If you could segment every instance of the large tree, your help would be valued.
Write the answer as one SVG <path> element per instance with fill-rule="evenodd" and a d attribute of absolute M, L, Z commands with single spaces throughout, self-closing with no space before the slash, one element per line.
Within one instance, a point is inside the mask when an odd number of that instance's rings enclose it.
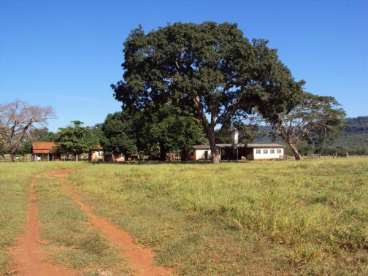
<path fill-rule="evenodd" d="M 44 127 L 47 123 L 47 120 L 54 116 L 54 110 L 50 107 L 45 107 L 30 105 L 22 101 L 16 101 L 11 103 L 3 105 L 0 105 L 0 138 L 6 149 L 11 155 L 12 160 L 15 161 L 15 157 L 19 149 L 26 139 L 33 140 L 32 134 L 36 128 Z"/>
<path fill-rule="evenodd" d="M 321 149 L 329 139 L 334 139 L 342 128 L 345 118 L 345 113 L 334 97 L 318 96 L 310 93 L 304 92 L 300 102 L 294 108 L 278 114 L 278 115 L 275 119 L 270 121 L 277 134 L 282 138 L 292 151 L 296 160 L 300 160 L 302 158 L 298 148 L 298 145 L 303 142 L 311 143 Z"/>
<path fill-rule="evenodd" d="M 285 100 L 292 98 L 301 91 L 301 84 L 294 81 L 288 69 L 279 61 L 276 51 L 267 47 L 267 42 L 263 40 L 249 41 L 238 28 L 236 24 L 218 24 L 214 23 L 192 24 L 177 23 L 145 34 L 141 27 L 131 33 L 124 45 L 125 60 L 123 64 L 124 72 L 123 80 L 112 86 L 115 92 L 116 99 L 122 102 L 123 109 L 148 110 L 164 104 L 168 102 L 194 115 L 201 123 L 211 147 L 213 162 L 217 163 L 220 159 L 220 153 L 216 146 L 216 134 L 215 130 L 234 121 L 242 121 L 255 106 L 264 102 L 258 100 L 267 97 L 277 98 L 276 104 L 280 105 L 279 109 L 283 109 Z"/>

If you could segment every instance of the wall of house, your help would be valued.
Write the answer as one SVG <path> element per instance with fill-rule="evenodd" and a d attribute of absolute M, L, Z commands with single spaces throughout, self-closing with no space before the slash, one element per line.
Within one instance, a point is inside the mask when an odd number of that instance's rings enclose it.
<path fill-rule="evenodd" d="M 196 149 L 195 152 L 195 160 L 206 160 L 206 151 L 207 153 L 207 159 L 210 159 L 211 157 L 211 150 L 209 149 Z"/>
<path fill-rule="evenodd" d="M 254 148 L 253 151 L 253 159 L 256 160 L 266 160 L 279 159 L 283 159 L 284 157 L 284 149 L 282 148 Z"/>
<path fill-rule="evenodd" d="M 103 161 L 104 159 L 104 152 L 102 151 L 92 151 L 90 155 L 90 161 L 94 162 Z"/>
<path fill-rule="evenodd" d="M 125 162 L 125 156 L 123 154 L 119 153 L 114 153 L 112 158 L 113 160 L 113 162 Z"/>

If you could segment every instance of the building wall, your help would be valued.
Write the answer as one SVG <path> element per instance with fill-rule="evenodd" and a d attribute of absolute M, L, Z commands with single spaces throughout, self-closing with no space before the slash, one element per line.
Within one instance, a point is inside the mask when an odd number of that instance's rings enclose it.
<path fill-rule="evenodd" d="M 211 150 L 209 149 L 196 149 L 195 152 L 195 160 L 206 160 L 206 151 L 207 153 L 207 160 L 211 158 Z"/>
<path fill-rule="evenodd" d="M 256 160 L 266 160 L 279 159 L 283 159 L 284 157 L 284 149 L 282 148 L 254 148 L 253 151 L 253 159 Z"/>
<path fill-rule="evenodd" d="M 100 150 L 95 150 L 97 151 L 92 151 L 90 154 L 90 158 L 89 156 L 90 161 L 95 162 L 103 161 L 104 159 L 104 152 Z"/>
<path fill-rule="evenodd" d="M 114 163 L 115 162 L 125 162 L 125 158 L 123 154 L 119 153 L 114 153 L 112 157 Z"/>

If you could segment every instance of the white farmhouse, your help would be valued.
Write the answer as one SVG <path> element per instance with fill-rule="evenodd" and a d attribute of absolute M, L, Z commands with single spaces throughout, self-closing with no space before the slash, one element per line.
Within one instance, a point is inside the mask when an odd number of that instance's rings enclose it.
<path fill-rule="evenodd" d="M 276 144 L 247 144 L 247 151 L 248 149 L 247 159 L 252 160 L 271 160 L 284 159 L 284 148 L 282 145 Z"/>
<path fill-rule="evenodd" d="M 281 144 L 248 144 L 246 145 L 242 144 L 238 144 L 236 148 L 231 144 L 218 144 L 216 145 L 220 152 L 222 160 L 235 160 L 240 159 L 255 160 L 275 160 L 284 159 L 285 155 L 284 148 Z M 211 160 L 211 150 L 209 145 L 195 145 L 193 147 L 192 160 Z"/>

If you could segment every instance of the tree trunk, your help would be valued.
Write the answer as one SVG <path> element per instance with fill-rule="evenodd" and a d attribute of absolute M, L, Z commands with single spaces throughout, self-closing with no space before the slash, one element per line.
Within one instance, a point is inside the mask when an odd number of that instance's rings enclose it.
<path fill-rule="evenodd" d="M 160 147 L 160 161 L 166 161 L 167 153 L 167 152 L 163 146 L 161 144 Z"/>
<path fill-rule="evenodd" d="M 181 161 L 187 161 L 188 154 L 188 150 L 187 152 L 186 148 L 182 148 L 180 152 L 180 157 Z"/>
<path fill-rule="evenodd" d="M 292 143 L 288 142 L 288 144 L 292 151 L 294 155 L 295 159 L 296 160 L 298 161 L 302 159 L 302 157 L 298 150 L 296 145 Z"/>
<path fill-rule="evenodd" d="M 215 148 L 214 152 L 213 150 L 211 150 L 212 154 L 212 163 L 216 164 L 220 163 L 221 159 L 221 156 L 219 151 L 218 148 Z"/>
<path fill-rule="evenodd" d="M 209 141 L 211 152 L 212 163 L 220 163 L 221 157 L 219 150 L 216 146 L 215 135 L 215 123 L 214 116 L 211 116 L 211 122 L 209 123 L 206 116 L 203 111 L 203 108 L 201 104 L 200 97 L 199 96 L 195 97 L 194 102 L 196 108 L 200 119 L 204 128 L 206 134 Z"/>
<path fill-rule="evenodd" d="M 79 160 L 79 155 L 77 154 L 75 154 L 75 161 L 78 162 Z"/>
<path fill-rule="evenodd" d="M 11 161 L 14 162 L 16 161 L 16 153 L 11 152 L 13 153 L 9 154 L 11 155 Z"/>
<path fill-rule="evenodd" d="M 214 164 L 220 163 L 221 159 L 221 155 L 219 150 L 216 145 L 214 129 L 213 131 L 209 130 L 208 133 L 209 142 L 211 151 L 211 159 Z"/>

